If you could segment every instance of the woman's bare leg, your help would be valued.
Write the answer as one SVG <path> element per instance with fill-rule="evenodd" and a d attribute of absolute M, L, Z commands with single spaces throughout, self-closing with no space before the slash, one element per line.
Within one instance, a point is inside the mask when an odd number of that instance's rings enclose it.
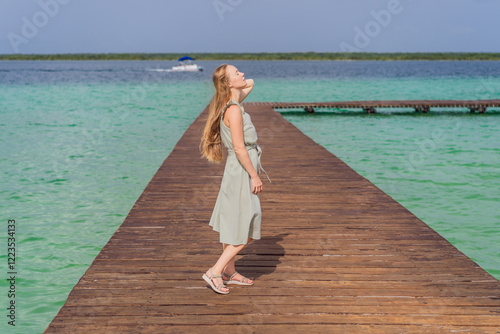
<path fill-rule="evenodd" d="M 235 255 L 226 265 L 223 271 L 224 272 L 229 275 L 233 274 L 236 271 L 235 266 Z M 234 277 L 235 280 L 241 280 L 243 276 L 239 274 Z M 245 246 L 249 244 L 253 239 L 251 239 L 249 238 L 246 245 Z M 223 244 L 223 251 L 227 245 L 228 244 Z M 249 279 L 249 283 L 253 283 L 253 281 Z"/>
<path fill-rule="evenodd" d="M 231 273 L 235 271 L 235 257 L 231 258 L 229 262 L 228 262 L 223 270 L 223 272 L 231 272 Z M 228 244 L 223 244 L 223 251 L 224 251 L 227 245 Z"/>
<path fill-rule="evenodd" d="M 227 267 L 231 262 L 232 269 L 231 274 L 234 272 L 234 259 L 237 254 L 246 246 L 246 244 L 238 245 L 237 246 L 228 244 L 223 244 L 223 252 L 216 263 L 212 268 L 212 273 L 216 275 L 220 275 L 225 268 L 231 269 L 231 267 Z M 225 288 L 221 288 L 222 291 L 229 291 Z M 215 277 L 212 281 L 217 284 Z M 247 244 L 252 240 L 253 239 L 248 239 Z M 209 276 L 209 270 L 205 273 Z"/>

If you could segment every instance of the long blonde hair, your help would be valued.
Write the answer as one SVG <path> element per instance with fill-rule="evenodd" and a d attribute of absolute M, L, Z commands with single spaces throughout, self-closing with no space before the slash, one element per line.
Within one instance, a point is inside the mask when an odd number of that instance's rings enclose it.
<path fill-rule="evenodd" d="M 228 64 L 222 64 L 215 69 L 212 76 L 213 81 L 216 91 L 209 105 L 209 113 L 199 147 L 203 157 L 207 158 L 211 163 L 220 163 L 223 159 L 222 143 L 220 129 L 220 122 L 222 115 L 222 110 L 224 106 L 231 97 L 231 92 L 229 86 L 228 77 L 226 71 Z"/>

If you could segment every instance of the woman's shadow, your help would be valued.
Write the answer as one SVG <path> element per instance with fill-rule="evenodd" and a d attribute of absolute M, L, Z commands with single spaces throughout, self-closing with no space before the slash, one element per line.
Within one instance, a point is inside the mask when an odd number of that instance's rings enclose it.
<path fill-rule="evenodd" d="M 248 244 L 240 253 L 243 256 L 234 262 L 237 269 L 241 274 L 250 276 L 257 279 L 263 275 L 268 275 L 274 272 L 279 264 L 281 263 L 280 258 L 285 255 L 285 249 L 277 243 L 281 241 L 290 234 L 287 233 L 285 234 L 281 234 L 274 236 L 269 236 L 263 237 L 259 240 L 255 240 Z"/>

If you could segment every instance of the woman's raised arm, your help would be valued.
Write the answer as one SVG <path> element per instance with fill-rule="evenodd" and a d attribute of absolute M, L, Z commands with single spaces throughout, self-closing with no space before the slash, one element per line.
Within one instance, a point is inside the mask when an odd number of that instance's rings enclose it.
<path fill-rule="evenodd" d="M 243 88 L 242 87 L 242 91 L 239 97 L 239 103 L 243 102 L 244 99 L 249 95 L 252 90 L 254 86 L 254 80 L 252 79 L 246 79 L 246 81 L 247 85 Z"/>

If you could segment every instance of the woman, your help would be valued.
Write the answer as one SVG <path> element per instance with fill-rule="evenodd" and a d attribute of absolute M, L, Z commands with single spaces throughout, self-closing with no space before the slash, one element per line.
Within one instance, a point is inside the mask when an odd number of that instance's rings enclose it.
<path fill-rule="evenodd" d="M 228 153 L 220 190 L 216 202 L 209 224 L 215 231 L 219 232 L 220 240 L 223 246 L 222 254 L 214 266 L 203 275 L 203 279 L 208 283 L 215 292 L 222 294 L 228 294 L 229 290 L 225 284 L 254 285 L 252 280 L 239 274 L 235 268 L 234 258 L 251 240 L 260 239 L 261 213 L 260 200 L 258 195 L 263 189 L 259 173 L 262 168 L 260 164 L 261 149 L 257 144 L 257 134 L 250 117 L 244 110 L 240 103 L 247 97 L 254 87 L 254 83 L 252 79 L 245 80 L 244 74 L 232 65 L 223 64 L 216 68 L 213 74 L 213 81 L 216 91 L 209 106 L 209 114 L 205 127 L 200 146 L 201 154 L 211 162 L 219 163 L 223 160 L 222 143 L 226 148 Z"/>

